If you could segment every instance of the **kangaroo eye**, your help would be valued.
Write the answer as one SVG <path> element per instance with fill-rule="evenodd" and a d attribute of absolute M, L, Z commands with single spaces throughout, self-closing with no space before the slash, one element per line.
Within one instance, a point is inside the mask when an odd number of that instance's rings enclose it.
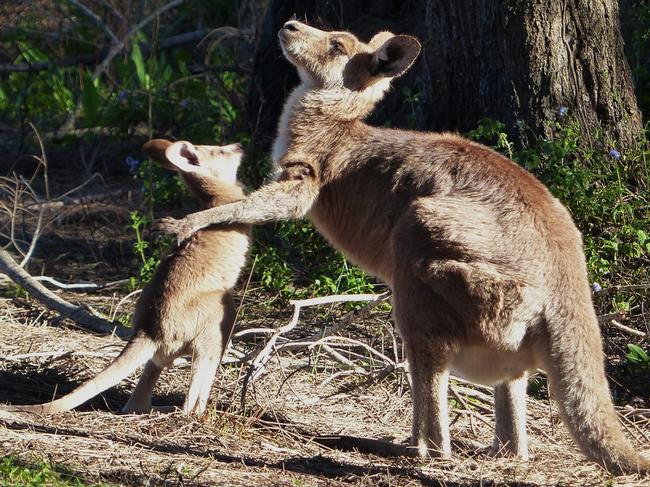
<path fill-rule="evenodd" d="M 336 55 L 346 55 L 347 53 L 345 47 L 339 40 L 333 39 L 331 42 L 331 46 L 332 52 Z"/>

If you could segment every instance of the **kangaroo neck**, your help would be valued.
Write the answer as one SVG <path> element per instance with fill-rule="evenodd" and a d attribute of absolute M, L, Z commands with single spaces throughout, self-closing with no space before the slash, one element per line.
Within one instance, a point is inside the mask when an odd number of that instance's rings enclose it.
<path fill-rule="evenodd" d="M 214 180 L 191 178 L 193 177 L 182 175 L 183 178 L 189 190 L 198 200 L 202 209 L 207 209 L 231 203 L 245 198 L 243 187 L 240 183 L 230 183 Z"/>
<path fill-rule="evenodd" d="M 289 95 L 280 118 L 278 133 L 272 149 L 272 156 L 276 166 L 284 155 L 290 152 L 295 154 L 306 153 L 311 157 L 323 161 L 335 153 L 340 151 L 346 144 L 341 144 L 342 139 L 349 134 L 354 126 L 362 125 L 361 119 L 367 115 L 373 107 L 359 102 L 360 95 L 348 90 L 322 89 L 311 88 L 303 82 Z"/>

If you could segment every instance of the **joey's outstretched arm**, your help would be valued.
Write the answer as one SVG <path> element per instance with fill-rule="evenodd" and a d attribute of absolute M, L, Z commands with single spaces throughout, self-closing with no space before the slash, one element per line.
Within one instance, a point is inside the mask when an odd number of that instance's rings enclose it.
<path fill-rule="evenodd" d="M 318 195 L 318 183 L 311 167 L 301 165 L 287 167 L 278 180 L 265 185 L 244 199 L 239 201 L 194 213 L 182 219 L 164 218 L 155 222 L 154 231 L 166 234 L 176 234 L 179 243 L 186 239 L 195 232 L 212 224 L 221 223 L 233 223 L 256 224 L 274 221 L 299 218 L 306 214 Z"/>

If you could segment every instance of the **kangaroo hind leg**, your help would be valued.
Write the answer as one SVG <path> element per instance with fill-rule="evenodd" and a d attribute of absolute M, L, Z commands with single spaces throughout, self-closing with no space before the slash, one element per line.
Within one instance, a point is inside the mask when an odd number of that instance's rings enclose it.
<path fill-rule="evenodd" d="M 192 374 L 189 390 L 183 408 L 184 414 L 201 414 L 205 411 L 210 392 L 216 373 L 219 363 L 220 356 L 216 353 L 204 353 L 200 350 L 196 350 L 193 361 Z"/>
<path fill-rule="evenodd" d="M 394 292 L 394 316 L 397 327 L 403 338 L 411 379 L 413 409 L 412 444 L 417 450 L 417 454 L 422 457 L 450 457 L 451 451 L 448 417 L 448 408 L 447 397 L 451 348 L 435 323 L 436 317 L 430 308 L 429 301 L 423 298 L 428 294 L 424 291 L 418 292 L 407 287 L 401 287 Z"/>
<path fill-rule="evenodd" d="M 494 391 L 495 415 L 495 433 L 490 455 L 513 455 L 528 461 L 528 449 L 526 427 L 526 402 L 527 376 L 525 372 L 523 376 L 510 381 L 501 383 L 495 386 Z"/>
<path fill-rule="evenodd" d="M 164 367 L 155 364 L 153 360 L 149 360 L 146 364 L 139 380 L 127 403 L 122 409 L 122 413 L 128 414 L 131 413 L 149 413 L 152 409 L 151 401 L 154 387 Z"/>

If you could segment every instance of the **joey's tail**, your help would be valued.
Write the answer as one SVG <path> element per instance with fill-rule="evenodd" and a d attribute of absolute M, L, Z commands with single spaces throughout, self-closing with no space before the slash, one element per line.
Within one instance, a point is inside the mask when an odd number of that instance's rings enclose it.
<path fill-rule="evenodd" d="M 585 455 L 604 466 L 610 471 L 620 473 L 650 473 L 650 460 L 642 457 L 634 450 L 624 435 L 612 402 L 603 364 L 604 358 L 600 330 L 589 296 L 571 301 L 564 295 L 562 303 L 558 303 L 547 316 L 550 358 L 545 366 L 549 376 L 552 395 L 560 410 L 563 419 L 574 439 Z"/>
<path fill-rule="evenodd" d="M 53 401 L 39 405 L 14 406 L 5 409 L 13 411 L 24 411 L 45 414 L 52 414 L 71 410 L 99 394 L 107 389 L 116 385 L 153 357 L 156 347 L 152 340 L 139 332 L 131 338 L 117 358 L 96 376 L 81 385 L 65 396 Z"/>

